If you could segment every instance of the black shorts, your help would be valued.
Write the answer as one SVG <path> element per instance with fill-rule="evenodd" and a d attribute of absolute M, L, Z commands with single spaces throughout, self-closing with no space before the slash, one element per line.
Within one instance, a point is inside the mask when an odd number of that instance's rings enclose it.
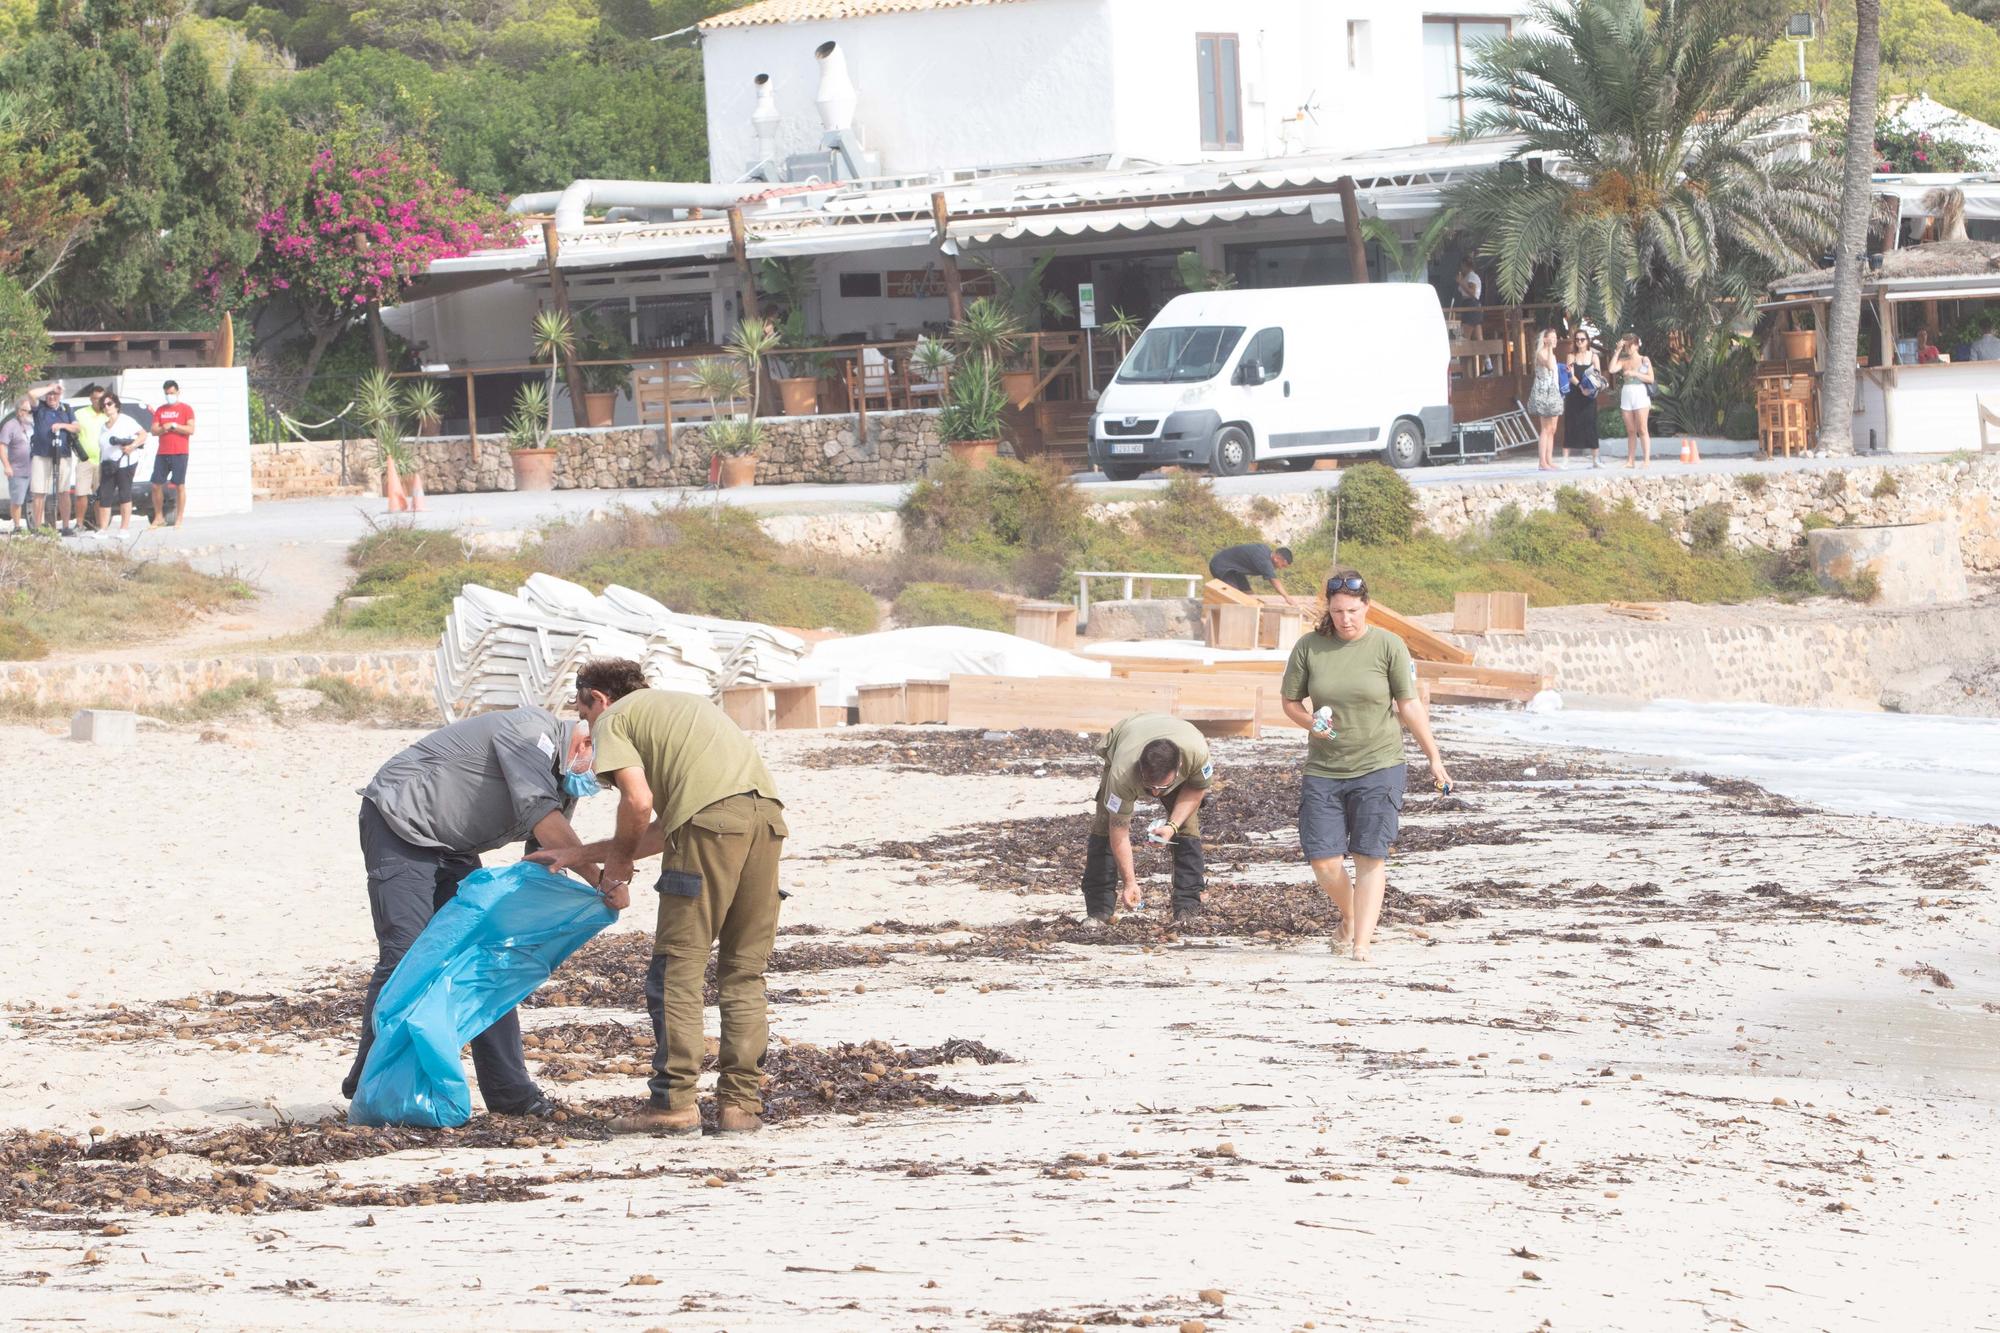
<path fill-rule="evenodd" d="M 160 454 L 155 457 L 151 478 L 151 483 L 156 486 L 167 484 L 179 486 L 185 484 L 188 455 L 184 454 Z"/>
<path fill-rule="evenodd" d="M 133 481 L 136 468 L 116 467 L 106 465 L 101 470 L 97 495 L 98 503 L 106 508 L 131 503 Z"/>

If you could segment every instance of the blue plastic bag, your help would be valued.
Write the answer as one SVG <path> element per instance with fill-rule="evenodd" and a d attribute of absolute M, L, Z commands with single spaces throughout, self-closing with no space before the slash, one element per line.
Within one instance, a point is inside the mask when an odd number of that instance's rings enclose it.
<path fill-rule="evenodd" d="M 526 860 L 508 867 L 477 871 L 461 882 L 455 897 L 436 913 L 382 988 L 375 1011 L 375 1039 L 348 1114 L 351 1123 L 446 1127 L 464 1124 L 471 1115 L 470 1091 L 459 1055 L 462 1047 L 526 997 L 580 946 L 617 918 L 592 888 Z"/>

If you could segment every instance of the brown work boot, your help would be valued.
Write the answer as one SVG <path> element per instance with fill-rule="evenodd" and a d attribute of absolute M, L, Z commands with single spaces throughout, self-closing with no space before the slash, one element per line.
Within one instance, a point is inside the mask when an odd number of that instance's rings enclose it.
<path fill-rule="evenodd" d="M 726 1104 L 718 1106 L 718 1133 L 728 1135 L 752 1134 L 761 1130 L 764 1123 L 760 1113 Z"/>
<path fill-rule="evenodd" d="M 608 1129 L 615 1134 L 639 1134 L 682 1137 L 700 1135 L 702 1127 L 699 1106 L 691 1105 L 681 1110 L 672 1110 L 651 1106 L 634 1113 L 617 1116 L 609 1122 Z"/>

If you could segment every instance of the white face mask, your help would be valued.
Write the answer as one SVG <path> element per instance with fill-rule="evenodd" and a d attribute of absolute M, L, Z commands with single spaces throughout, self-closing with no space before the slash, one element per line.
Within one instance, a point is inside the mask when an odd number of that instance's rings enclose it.
<path fill-rule="evenodd" d="M 172 404 L 178 402 L 178 392 L 170 391 L 165 394 L 165 400 L 168 404 Z"/>

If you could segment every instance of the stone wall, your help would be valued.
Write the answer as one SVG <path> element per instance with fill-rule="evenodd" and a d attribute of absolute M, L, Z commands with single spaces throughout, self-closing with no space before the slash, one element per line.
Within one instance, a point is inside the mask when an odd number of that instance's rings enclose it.
<path fill-rule="evenodd" d="M 1532 611 L 1527 634 L 1462 638 L 1457 641 L 1475 649 L 1479 665 L 1551 674 L 1556 691 L 1631 698 L 1758 702 L 1782 706 L 1875 709 L 1889 686 L 1937 663 L 1986 661 L 2000 638 L 2000 600 L 1990 599 L 1955 606 L 1816 614 L 1800 608 L 1766 607 L 1737 623 L 1635 623 L 1631 626 L 1536 629 Z"/>
<path fill-rule="evenodd" d="M 1829 469 L 1769 471 L 1713 476 L 1661 473 L 1628 473 L 1622 468 L 1565 475 L 1560 482 L 1599 497 L 1610 506 L 1629 499 L 1641 514 L 1667 523 L 1685 536 L 1690 515 L 1711 504 L 1730 510 L 1729 536 L 1733 546 L 1783 550 L 1800 540 L 1808 514 L 1819 513 L 1838 525 L 1878 525 L 1957 520 L 1965 567 L 1978 571 L 2000 570 L 2000 512 L 1991 495 L 2000 484 L 2000 456 L 1981 455 L 1907 464 L 1857 463 Z M 1486 524 L 1507 504 L 1529 511 L 1554 508 L 1556 487 L 1540 480 L 1417 486 L 1419 517 L 1429 529 L 1449 538 Z"/>
<path fill-rule="evenodd" d="M 933 411 L 869 414 L 865 431 L 857 432 L 857 419 L 846 415 L 765 419 L 765 444 L 759 452 L 756 480 L 759 484 L 896 482 L 914 479 L 945 455 Z M 560 432 L 554 439 L 557 451 L 556 488 L 640 488 L 705 485 L 711 452 L 702 426 L 676 426 L 671 438 L 659 427 L 621 427 Z M 482 435 L 476 449 L 465 436 L 424 439 L 415 444 L 426 491 L 433 494 L 513 489 L 512 464 L 504 439 Z"/>
<path fill-rule="evenodd" d="M 182 704 L 208 691 L 243 682 L 260 681 L 275 687 L 297 686 L 317 676 L 334 676 L 376 693 L 429 698 L 434 684 L 434 654 L 424 650 L 378 652 L 206 657 L 145 662 L 0 663 L 0 695 L 34 703 L 128 708 L 139 712 Z"/>
<path fill-rule="evenodd" d="M 379 487 L 379 467 L 376 447 L 373 440 L 316 441 L 252 444 L 251 463 L 253 497 L 258 501 L 364 494 Z"/>

